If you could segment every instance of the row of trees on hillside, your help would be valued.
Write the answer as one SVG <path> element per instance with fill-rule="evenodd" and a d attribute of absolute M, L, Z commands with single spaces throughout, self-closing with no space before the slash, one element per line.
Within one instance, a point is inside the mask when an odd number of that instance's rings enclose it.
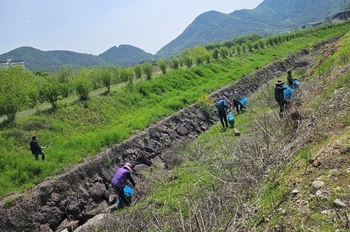
<path fill-rule="evenodd" d="M 133 80 L 145 76 L 146 80 L 150 80 L 156 68 L 149 62 L 145 62 L 131 67 L 99 67 L 75 69 L 67 67 L 63 67 L 59 73 L 50 73 L 46 71 L 32 72 L 21 67 L 10 67 L 0 69 L 0 116 L 6 115 L 9 121 L 13 121 L 17 112 L 26 109 L 35 107 L 39 103 L 46 101 L 51 104 L 53 109 L 57 108 L 57 103 L 59 99 L 66 98 L 75 93 L 82 100 L 87 100 L 91 91 L 100 88 L 106 88 L 106 92 L 110 92 L 112 85 L 127 82 L 133 85 Z M 253 52 L 257 50 L 272 46 L 297 38 L 305 36 L 326 28 L 333 27 L 350 22 L 346 21 L 344 23 L 324 25 L 318 27 L 266 38 L 262 38 L 257 35 L 252 35 L 237 38 L 231 41 L 225 41 L 204 46 L 199 46 L 182 51 L 179 57 L 172 58 L 168 60 L 163 59 L 157 60 L 157 66 L 163 74 L 172 69 L 177 69 L 181 67 L 189 67 L 206 63 L 210 63 L 212 59 L 218 59 L 249 52 Z"/>

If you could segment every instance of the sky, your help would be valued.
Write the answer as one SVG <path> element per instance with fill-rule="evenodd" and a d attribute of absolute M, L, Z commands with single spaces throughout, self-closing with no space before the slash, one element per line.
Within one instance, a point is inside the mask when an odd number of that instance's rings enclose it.
<path fill-rule="evenodd" d="M 22 46 L 29 46 L 43 51 L 62 50 L 98 55 L 112 47 L 127 44 L 140 48 L 146 52 L 154 54 L 177 37 L 202 13 L 213 10 L 225 13 L 231 13 L 236 10 L 245 9 L 254 9 L 264 0 L 179 0 L 175 1 L 163 0 L 0 0 L 0 55 Z"/>

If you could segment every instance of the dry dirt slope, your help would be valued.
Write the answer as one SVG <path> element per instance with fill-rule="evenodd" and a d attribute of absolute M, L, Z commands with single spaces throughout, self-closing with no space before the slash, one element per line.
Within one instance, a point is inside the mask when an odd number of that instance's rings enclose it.
<path fill-rule="evenodd" d="M 349 34 L 339 41 L 328 45 L 312 68 L 308 70 L 302 92 L 299 96 L 302 101 L 299 111 L 302 117 L 301 123 L 291 140 L 281 151 L 289 162 L 284 164 L 280 170 L 275 175 L 272 187 L 263 186 L 263 195 L 259 204 L 261 211 L 261 219 L 256 227 L 257 231 L 350 231 L 349 211 L 350 207 L 350 105 L 350 67 Z M 294 154 L 298 147 L 302 149 L 298 153 Z M 313 74 L 315 70 L 323 71 Z M 276 199 L 272 200 L 275 195 Z"/>

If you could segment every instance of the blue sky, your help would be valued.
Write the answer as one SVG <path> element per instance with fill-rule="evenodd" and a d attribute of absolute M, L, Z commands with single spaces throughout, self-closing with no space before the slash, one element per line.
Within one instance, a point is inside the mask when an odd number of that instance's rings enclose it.
<path fill-rule="evenodd" d="M 165 0 L 0 0 L 0 55 L 22 46 L 30 46 L 44 51 L 55 50 L 64 50 L 99 55 L 113 46 L 118 46 L 122 44 L 128 44 L 139 48 L 147 52 L 154 54 L 182 33 L 194 20 L 199 15 L 210 10 L 214 10 L 224 13 L 230 13 L 236 10 L 245 9 L 252 9 L 259 5 L 263 0 L 186 0 L 169 1 Z"/>

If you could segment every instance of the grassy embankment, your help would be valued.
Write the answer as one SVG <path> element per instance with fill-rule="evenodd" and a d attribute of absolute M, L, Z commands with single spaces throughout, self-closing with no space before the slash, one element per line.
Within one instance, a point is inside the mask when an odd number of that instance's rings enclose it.
<path fill-rule="evenodd" d="M 102 150 L 124 140 L 134 133 L 165 117 L 170 115 L 196 101 L 203 96 L 234 81 L 258 68 L 262 68 L 266 64 L 284 57 L 293 51 L 307 47 L 314 43 L 336 35 L 344 33 L 347 29 L 347 24 L 325 30 L 316 30 L 301 37 L 269 47 L 246 54 L 238 55 L 226 59 L 214 60 L 212 63 L 186 69 L 172 70 L 149 81 L 145 81 L 118 89 L 107 95 L 96 96 L 84 102 L 77 101 L 71 104 L 60 105 L 56 111 L 46 110 L 37 112 L 36 114 L 19 117 L 12 123 L 1 123 L 0 147 L 1 151 L 0 164 L 1 175 L 0 180 L 0 196 L 11 192 L 22 191 L 42 181 L 45 177 L 57 174 L 88 157 L 92 157 Z M 37 135 L 39 143 L 44 146 L 52 141 L 55 145 L 46 149 L 47 157 L 47 163 L 35 162 L 29 150 L 29 142 L 33 133 Z"/>
<path fill-rule="evenodd" d="M 339 48 L 335 53 L 324 52 L 315 65 L 316 69 L 311 77 L 303 71 L 293 73 L 296 78 L 306 75 L 302 82 L 301 88 L 296 95 L 303 103 L 300 107 L 305 117 L 300 129 L 296 132 L 289 120 L 280 121 L 277 116 L 278 108 L 273 98 L 273 81 L 265 88 L 251 96 L 249 108 L 247 112 L 236 117 L 238 130 L 245 131 L 240 138 L 232 136 L 232 130 L 219 134 L 220 125 L 199 136 L 197 140 L 178 151 L 179 158 L 178 165 L 168 173 L 158 176 L 150 187 L 144 185 L 138 187 L 148 193 L 147 197 L 136 205 L 134 209 L 119 213 L 119 223 L 111 221 L 111 229 L 143 229 L 147 231 L 165 231 L 169 230 L 188 231 L 234 231 L 240 229 L 246 231 L 271 231 L 279 228 L 288 231 L 347 231 L 348 220 L 344 212 L 334 207 L 334 199 L 348 199 L 348 182 L 350 177 L 347 170 L 349 163 L 344 154 L 330 153 L 325 163 L 330 163 L 327 168 L 323 167 L 318 170 L 310 166 L 309 159 L 315 156 L 322 147 L 340 139 L 344 142 L 344 147 L 349 147 L 350 130 L 349 129 L 350 121 L 348 101 L 343 99 L 350 90 L 350 76 L 348 71 L 350 58 L 350 35 L 349 33 L 338 42 Z M 295 155 L 282 153 L 294 150 L 281 150 L 292 140 L 307 134 L 307 130 L 311 122 L 315 123 L 314 139 L 303 147 Z M 310 183 L 320 178 L 325 181 L 331 194 L 328 200 L 310 196 Z M 294 189 L 299 189 L 301 197 L 296 198 L 290 193 Z M 334 100 L 343 102 L 343 107 L 335 105 Z M 329 38 L 331 34 L 327 34 L 322 38 L 318 37 L 318 40 Z M 317 40 L 312 39 L 308 40 L 310 45 Z M 132 225 L 127 221 L 133 218 Z M 330 171 L 337 167 L 337 171 Z M 273 109 L 270 104 L 275 104 Z"/>

